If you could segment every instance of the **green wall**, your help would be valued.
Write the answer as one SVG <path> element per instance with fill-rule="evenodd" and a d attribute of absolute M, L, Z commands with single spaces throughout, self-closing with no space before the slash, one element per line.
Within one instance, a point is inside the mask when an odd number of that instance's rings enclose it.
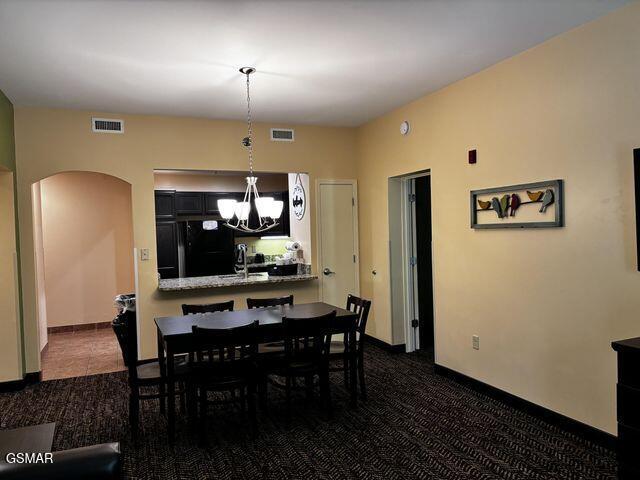
<path fill-rule="evenodd" d="M 13 116 L 13 105 L 4 94 L 0 90 L 0 166 L 12 171 L 15 172 L 15 150 L 14 139 Z"/>
<path fill-rule="evenodd" d="M 20 348 L 22 352 L 22 363 L 24 372 L 24 342 L 23 315 L 22 302 L 22 284 L 20 266 L 20 255 L 19 228 L 17 210 L 17 181 L 15 155 L 14 124 L 14 114 L 13 105 L 0 89 L 0 170 L 8 170 L 13 171 L 15 216 L 16 246 L 16 251 L 18 259 L 18 292 L 19 296 L 18 309 L 20 329 L 20 333 L 22 340 L 22 344 Z"/>

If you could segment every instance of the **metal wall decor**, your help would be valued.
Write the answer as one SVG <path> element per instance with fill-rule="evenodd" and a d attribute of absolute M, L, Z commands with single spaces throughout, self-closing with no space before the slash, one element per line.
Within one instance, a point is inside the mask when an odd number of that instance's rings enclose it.
<path fill-rule="evenodd" d="M 295 184 L 292 190 L 292 210 L 295 216 L 299 220 L 303 220 L 306 210 L 306 195 L 299 172 L 296 176 Z"/>
<path fill-rule="evenodd" d="M 478 229 L 517 228 L 538 228 L 563 227 L 563 180 L 551 180 L 547 181 L 470 191 L 471 228 Z"/>

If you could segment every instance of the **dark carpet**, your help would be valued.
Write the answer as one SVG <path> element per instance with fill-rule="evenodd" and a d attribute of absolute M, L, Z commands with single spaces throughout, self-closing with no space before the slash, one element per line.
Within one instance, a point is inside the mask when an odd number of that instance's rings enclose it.
<path fill-rule="evenodd" d="M 349 409 L 340 374 L 332 377 L 334 416 L 328 421 L 315 403 L 306 404 L 303 394 L 294 400 L 295 408 L 290 426 L 285 423 L 283 397 L 279 391 L 270 390 L 269 413 L 261 415 L 258 436 L 252 439 L 243 416 L 229 405 L 211 409 L 209 442 L 207 448 L 199 448 L 183 417 L 178 416 L 178 434 L 175 446 L 167 445 L 165 423 L 154 401 L 143 402 L 141 444 L 134 449 L 128 429 L 126 372 L 43 382 L 19 392 L 0 394 L 0 424 L 3 429 L 56 421 L 55 450 L 119 440 L 125 454 L 124 469 L 127 478 L 136 479 L 414 479 L 572 479 L 615 478 L 616 461 L 614 453 L 435 374 L 432 363 L 418 355 L 393 355 L 372 346 L 366 354 L 369 400 L 357 409 Z"/>

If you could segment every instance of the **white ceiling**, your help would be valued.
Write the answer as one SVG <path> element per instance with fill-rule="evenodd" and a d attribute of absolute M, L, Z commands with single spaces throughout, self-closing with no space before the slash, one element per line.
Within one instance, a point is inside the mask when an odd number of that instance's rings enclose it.
<path fill-rule="evenodd" d="M 237 70 L 242 65 L 256 66 L 258 72 L 252 76 L 252 93 L 255 119 L 284 125 L 294 123 L 355 126 L 537 44 L 550 37 L 598 17 L 622 5 L 630 0 L 464 0 L 258 1 L 44 0 L 0 0 L 0 88 L 17 105 L 61 107 L 128 113 L 165 114 L 242 120 L 245 115 L 244 80 Z"/>

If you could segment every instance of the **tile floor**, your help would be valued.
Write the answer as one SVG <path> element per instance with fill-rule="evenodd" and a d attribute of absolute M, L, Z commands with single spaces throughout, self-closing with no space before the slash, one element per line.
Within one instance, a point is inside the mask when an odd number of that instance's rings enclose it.
<path fill-rule="evenodd" d="M 112 372 L 125 369 L 117 340 L 112 328 L 100 328 L 100 329 L 48 334 L 48 346 L 42 358 L 42 380 L 48 380 Z"/>

